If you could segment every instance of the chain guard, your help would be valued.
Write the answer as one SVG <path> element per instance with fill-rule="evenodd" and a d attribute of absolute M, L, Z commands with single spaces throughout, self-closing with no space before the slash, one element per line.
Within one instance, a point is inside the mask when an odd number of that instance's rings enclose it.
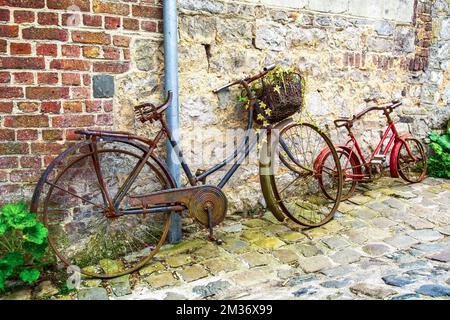
<path fill-rule="evenodd" d="M 139 203 L 143 207 L 167 205 L 180 204 L 188 209 L 190 216 L 196 220 L 199 223 L 207 227 L 210 226 L 207 209 L 208 207 L 212 208 L 211 215 L 211 227 L 218 226 L 225 218 L 227 210 L 227 198 L 221 189 L 215 186 L 209 185 L 204 186 L 199 186 L 166 190 L 146 195 L 135 196 L 131 197 Z"/>
<path fill-rule="evenodd" d="M 227 199 L 225 195 L 222 190 L 214 186 L 205 186 L 199 188 L 192 197 L 188 205 L 189 212 L 192 217 L 198 222 L 204 226 L 209 227 L 209 221 L 208 214 L 206 208 L 209 204 L 212 208 L 211 216 L 212 218 L 211 225 L 212 227 L 216 226 L 222 222 L 225 218 L 227 210 Z"/>

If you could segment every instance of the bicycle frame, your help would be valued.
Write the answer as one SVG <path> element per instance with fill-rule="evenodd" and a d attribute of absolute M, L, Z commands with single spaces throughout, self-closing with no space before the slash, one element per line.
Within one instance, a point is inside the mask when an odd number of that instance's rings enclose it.
<path fill-rule="evenodd" d="M 405 138 L 410 135 L 408 133 L 401 136 L 398 132 L 395 125 L 388 112 L 384 110 L 384 114 L 387 119 L 388 125 L 376 148 L 367 161 L 356 138 L 351 129 L 351 127 L 346 127 L 349 133 L 350 139 L 344 146 L 349 149 L 349 155 L 343 168 L 345 178 L 351 178 L 357 180 L 367 177 L 371 177 L 370 169 L 372 160 L 378 155 L 382 155 L 386 158 L 388 153 L 394 145 L 400 142 L 405 142 Z M 353 167 L 365 167 L 368 173 L 355 174 L 347 172 L 350 160 L 354 154 L 362 161 L 359 165 Z M 415 157 L 410 150 L 409 145 L 405 143 L 408 154 L 415 160 Z M 384 150 L 380 153 L 383 146 L 388 137 L 391 132 L 393 132 Z M 396 168 L 391 170 L 391 174 L 393 177 L 397 177 Z M 397 155 L 391 154 L 391 160 L 396 159 Z M 396 164 L 396 161 L 392 162 Z"/>
<path fill-rule="evenodd" d="M 151 122 L 158 120 L 162 127 L 153 140 L 136 136 L 123 132 L 98 132 L 87 130 L 81 133 L 91 136 L 92 142 L 91 150 L 96 173 L 99 180 L 103 180 L 99 166 L 99 160 L 96 153 L 96 147 L 97 137 L 104 138 L 111 140 L 123 138 L 142 142 L 149 146 L 148 150 L 144 154 L 139 162 L 135 166 L 126 180 L 120 188 L 116 196 L 112 200 L 105 186 L 100 181 L 100 186 L 105 203 L 108 203 L 111 217 L 120 214 L 141 214 L 157 212 L 166 212 L 168 206 L 158 206 L 150 208 L 139 209 L 135 208 L 124 210 L 119 208 L 121 202 L 140 173 L 150 157 L 155 158 L 154 151 L 163 138 L 167 138 L 174 150 L 178 160 L 189 182 L 192 187 L 197 186 L 199 182 L 205 183 L 206 178 L 221 169 L 228 164 L 234 161 L 230 169 L 226 172 L 217 185 L 221 190 L 228 182 L 260 140 L 260 133 L 256 132 L 255 138 L 251 139 L 251 133 L 254 122 L 253 115 L 256 109 L 261 115 L 262 112 L 257 99 L 250 90 L 249 83 L 258 79 L 268 73 L 269 69 L 265 69 L 263 72 L 253 77 L 231 83 L 215 91 L 217 92 L 233 85 L 243 85 L 249 95 L 250 101 L 248 115 L 248 120 L 246 132 L 240 145 L 236 147 L 233 153 L 220 163 L 203 172 L 199 172 L 194 175 L 189 166 L 185 161 L 181 150 L 169 129 L 162 113 L 152 114 Z M 292 154 L 280 136 L 279 139 L 281 147 L 292 159 Z M 167 107 L 171 100 L 170 92 L 167 103 L 161 108 Z M 183 207 L 171 206 L 178 211 L 183 211 Z M 270 130 L 270 126 L 263 126 L 262 130 Z"/>

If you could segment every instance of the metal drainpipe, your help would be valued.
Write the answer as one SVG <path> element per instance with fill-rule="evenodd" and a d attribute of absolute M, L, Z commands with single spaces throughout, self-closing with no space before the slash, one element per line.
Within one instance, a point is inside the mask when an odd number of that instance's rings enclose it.
<path fill-rule="evenodd" d="M 178 72 L 178 51 L 177 8 L 177 0 L 164 0 L 163 5 L 163 20 L 164 26 L 163 30 L 164 36 L 164 52 L 165 74 L 165 91 L 172 91 L 174 95 L 172 105 L 167 109 L 166 116 L 168 125 L 172 132 L 174 140 L 177 142 L 179 141 L 179 117 Z M 170 143 L 167 143 L 167 163 L 170 172 L 175 181 L 177 187 L 181 186 L 180 171 L 180 164 Z M 174 243 L 179 242 L 182 236 L 181 227 L 181 217 L 177 214 L 173 214 L 169 234 L 169 242 Z"/>

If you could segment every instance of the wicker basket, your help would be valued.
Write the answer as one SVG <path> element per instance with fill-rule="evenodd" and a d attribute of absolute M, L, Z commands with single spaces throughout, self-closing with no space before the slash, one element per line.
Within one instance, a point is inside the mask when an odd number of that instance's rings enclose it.
<path fill-rule="evenodd" d="M 303 98 L 303 83 L 301 75 L 297 73 L 293 73 L 286 76 L 284 83 L 277 91 L 273 85 L 266 83 L 262 80 L 263 84 L 261 92 L 257 93 L 259 99 L 263 101 L 271 110 L 270 116 L 264 115 L 269 123 L 277 123 L 302 110 L 302 107 L 304 103 Z M 255 116 L 257 117 L 257 112 L 255 112 Z"/>

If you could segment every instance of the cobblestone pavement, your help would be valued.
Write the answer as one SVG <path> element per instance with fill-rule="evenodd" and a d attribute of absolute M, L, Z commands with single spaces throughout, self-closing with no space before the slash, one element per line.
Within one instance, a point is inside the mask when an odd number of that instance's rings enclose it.
<path fill-rule="evenodd" d="M 174 246 L 168 245 L 157 255 L 157 259 L 136 274 L 108 281 L 92 280 L 83 280 L 81 289 L 76 293 L 55 298 L 69 299 L 282 299 L 450 299 L 450 182 L 428 177 L 423 184 L 406 185 L 400 180 L 384 178 L 373 184 L 362 185 L 356 196 L 342 204 L 334 220 L 322 227 L 307 231 L 308 238 L 297 230 L 296 226 L 279 223 L 267 212 L 262 217 L 243 219 L 237 214 L 229 216 L 216 233 L 225 241 L 221 246 L 207 242 L 204 231 L 198 233 L 191 239 Z M 55 293 L 48 281 L 35 289 L 34 297 L 41 298 Z"/>

